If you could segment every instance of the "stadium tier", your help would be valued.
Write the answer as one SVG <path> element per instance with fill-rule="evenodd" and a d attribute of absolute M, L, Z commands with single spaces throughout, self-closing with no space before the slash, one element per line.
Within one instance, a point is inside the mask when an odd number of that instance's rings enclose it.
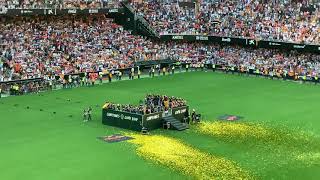
<path fill-rule="evenodd" d="M 132 66 L 132 62 L 137 59 L 151 58 L 150 53 L 148 48 L 153 48 L 152 43 L 140 36 L 133 36 L 130 32 L 115 24 L 111 20 L 99 15 L 95 15 L 87 17 L 72 16 L 56 17 L 41 17 L 35 18 L 21 17 L 17 17 L 9 19 L 1 19 L 3 23 L 0 27 L 1 33 L 0 38 L 2 43 L 0 48 L 2 53 L 1 60 L 1 81 L 24 79 L 53 76 L 55 75 L 97 71 L 104 69 L 118 69 Z"/>
<path fill-rule="evenodd" d="M 256 1 L 239 1 L 235 2 L 219 1 L 219 3 L 206 1 L 194 2 L 169 1 L 132 1 L 133 10 L 126 6 L 128 10 L 123 14 L 117 14 L 115 18 L 111 19 L 103 13 L 88 11 L 87 16 L 77 14 L 77 11 L 67 11 L 66 14 L 54 15 L 50 14 L 45 10 L 42 15 L 16 16 L 1 16 L 0 35 L 0 82 L 38 78 L 48 80 L 71 74 L 94 72 L 114 71 L 119 69 L 136 68 L 138 63 L 157 60 L 170 59 L 199 68 L 201 64 L 218 66 L 224 69 L 232 68 L 249 72 L 259 72 L 259 74 L 280 74 L 284 76 L 291 74 L 297 77 L 315 77 L 319 75 L 319 63 L 320 56 L 317 54 L 292 51 L 284 51 L 280 49 L 269 49 L 255 48 L 259 41 L 253 41 L 254 46 L 248 47 L 202 42 L 192 43 L 186 42 L 166 41 L 139 35 L 137 22 L 131 23 L 131 14 L 135 11 L 145 17 L 155 29 L 167 31 L 173 30 L 178 31 L 173 33 L 186 33 L 182 28 L 189 29 L 191 34 L 213 34 L 204 32 L 210 27 L 220 32 L 216 35 L 248 37 L 264 39 L 262 35 L 276 41 L 280 37 L 287 37 L 282 41 L 296 41 L 298 36 L 303 38 L 296 42 L 307 43 L 317 43 L 319 36 L 319 25 L 318 21 L 319 11 L 317 4 L 311 5 L 307 1 L 291 3 L 272 1 L 276 8 L 269 8 L 266 4 Z M 71 1 L 19 1 L 19 5 L 28 4 L 44 4 L 51 3 L 66 4 Z M 75 5 L 113 3 L 116 1 L 72 1 Z M 245 34 L 237 34 L 237 32 L 251 32 L 253 36 Z M 284 26 L 289 27 L 290 31 L 283 31 Z M 293 45 L 297 48 L 304 48 L 304 45 Z M 4 1 L 9 4 L 17 1 Z M 221 39 L 226 42 L 232 39 Z M 215 23 L 210 21 L 220 19 Z M 285 35 L 277 34 L 277 32 L 287 34 Z M 270 42 L 273 46 L 279 44 Z M 73 6 L 64 6 L 69 9 Z M 277 23 L 276 29 L 273 22 Z M 198 23 L 199 27 L 194 27 Z"/>
<path fill-rule="evenodd" d="M 135 61 L 143 61 L 170 58 L 177 60 L 183 63 L 202 64 L 211 64 L 227 66 L 243 67 L 247 69 L 258 69 L 262 72 L 266 70 L 271 71 L 284 71 L 288 73 L 291 71 L 295 73 L 299 76 L 307 75 L 312 76 L 319 74 L 319 64 L 320 56 L 316 54 L 309 54 L 293 52 L 283 52 L 276 50 L 245 48 L 233 46 L 223 46 L 215 44 L 164 42 L 157 42 L 149 40 L 141 36 L 135 36 L 115 23 L 101 15 L 92 15 L 87 17 L 73 16 L 55 17 L 57 16 L 45 17 L 26 17 L 2 18 L 1 33 L 0 38 L 2 43 L 0 47 L 1 56 L 0 65 L 0 81 L 7 81 L 23 79 L 41 78 L 48 79 L 55 76 L 85 72 L 92 72 L 133 67 Z"/>
<path fill-rule="evenodd" d="M 234 37 L 244 37 L 260 39 L 311 44 L 320 44 L 320 6 L 318 1 L 308 1 L 304 0 L 300 1 L 289 1 L 275 0 L 271 1 L 251 0 L 241 0 L 237 1 L 223 0 L 218 0 L 214 1 L 210 0 L 190 1 L 187 3 L 183 1 L 171 0 L 161 1 L 163 0 L 148 0 L 144 1 L 136 0 L 131 3 L 135 8 L 137 13 L 143 15 L 154 28 L 161 34 L 195 34 L 212 35 Z"/>

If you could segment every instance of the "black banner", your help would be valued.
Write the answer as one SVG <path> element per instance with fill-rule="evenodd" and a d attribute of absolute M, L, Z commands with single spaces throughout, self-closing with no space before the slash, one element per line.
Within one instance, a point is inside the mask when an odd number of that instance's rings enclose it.
<path fill-rule="evenodd" d="M 301 44 L 291 43 L 281 42 L 265 41 L 261 40 L 263 41 L 259 41 L 257 46 L 261 48 L 271 48 L 275 49 L 290 50 L 295 50 L 305 52 L 311 52 L 320 53 L 320 45 L 311 45 Z"/>
<path fill-rule="evenodd" d="M 148 129 L 148 130 L 152 130 L 157 129 L 161 127 L 162 127 L 163 123 L 162 118 L 162 112 L 158 112 L 160 113 L 156 113 L 144 115 L 143 120 L 143 127 L 149 128 Z"/>
<path fill-rule="evenodd" d="M 102 122 L 104 125 L 108 125 L 121 128 L 128 129 L 136 131 L 141 131 L 143 126 L 144 127 L 145 127 L 149 130 L 157 129 L 161 127 L 162 125 L 162 112 L 144 115 L 126 112 L 118 111 L 107 109 L 103 109 L 102 118 Z"/>
<path fill-rule="evenodd" d="M 249 46 L 256 47 L 257 41 L 253 39 L 248 39 L 234 38 L 226 37 L 214 36 L 196 35 L 162 35 L 161 38 L 161 40 L 168 41 L 199 41 L 211 43 L 217 43 L 234 45 Z"/>
<path fill-rule="evenodd" d="M 121 128 L 133 130 L 137 131 L 141 131 L 142 127 L 142 125 L 143 115 L 126 112 L 116 111 L 108 109 L 103 109 L 102 116 L 102 122 L 104 125 L 108 125 Z"/>
<path fill-rule="evenodd" d="M 4 11 L 1 12 L 0 15 L 18 16 L 29 15 L 57 15 L 76 14 L 82 15 L 87 14 L 111 14 L 109 15 L 115 14 L 124 13 L 124 12 L 123 8 L 102 8 L 100 9 L 8 9 Z"/>
<path fill-rule="evenodd" d="M 320 45 L 311 45 L 292 43 L 283 42 L 269 41 L 260 40 L 260 41 L 253 39 L 239 38 L 225 37 L 215 36 L 193 35 L 162 35 L 160 40 L 167 41 L 185 41 L 196 42 L 198 41 L 210 43 L 214 43 L 232 45 L 237 45 L 247 47 L 266 48 L 286 50 L 296 50 L 301 52 L 305 52 L 320 53 Z"/>
<path fill-rule="evenodd" d="M 138 61 L 133 65 L 138 66 L 148 67 L 153 66 L 159 64 L 173 64 L 177 62 L 176 60 L 171 59 L 167 58 L 169 59 L 155 60 L 139 61 Z"/>
<path fill-rule="evenodd" d="M 189 113 L 189 107 L 187 106 L 183 106 L 185 107 L 181 107 L 173 108 L 172 111 L 172 116 L 181 121 L 182 123 L 185 116 L 186 113 Z"/>
<path fill-rule="evenodd" d="M 137 131 L 141 131 L 143 127 L 146 127 L 148 130 L 152 130 L 157 129 L 162 127 L 163 123 L 163 121 L 162 116 L 163 112 L 161 112 L 150 114 L 146 114 L 144 115 L 126 112 L 118 111 L 107 109 L 103 109 L 102 114 L 102 124 L 107 125 Z M 172 116 L 182 122 L 186 112 L 188 112 L 189 106 L 184 106 L 186 107 L 173 108 L 172 111 Z"/>

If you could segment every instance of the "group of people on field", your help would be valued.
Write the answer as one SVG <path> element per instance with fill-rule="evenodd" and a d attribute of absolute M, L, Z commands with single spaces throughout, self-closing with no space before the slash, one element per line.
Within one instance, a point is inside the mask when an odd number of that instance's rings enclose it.
<path fill-rule="evenodd" d="M 86 108 L 83 110 L 83 121 L 85 122 L 92 121 L 92 108 L 90 107 Z"/>

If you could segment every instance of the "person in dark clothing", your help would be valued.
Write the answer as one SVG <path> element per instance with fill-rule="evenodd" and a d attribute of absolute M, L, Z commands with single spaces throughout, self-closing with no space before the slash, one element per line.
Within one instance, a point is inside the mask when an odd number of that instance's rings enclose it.
<path fill-rule="evenodd" d="M 113 73 L 109 72 L 108 77 L 109 83 L 113 82 L 112 81 L 112 74 Z"/>
<path fill-rule="evenodd" d="M 99 75 L 99 81 L 101 85 L 103 82 L 103 76 L 101 72 Z"/>
<path fill-rule="evenodd" d="M 87 116 L 88 118 L 88 113 L 86 109 L 84 109 L 83 112 L 83 121 L 86 122 L 88 121 L 88 119 Z"/>
<path fill-rule="evenodd" d="M 216 69 L 216 65 L 214 64 L 212 64 L 212 70 L 214 73 Z"/>
<path fill-rule="evenodd" d="M 192 123 L 195 123 L 196 121 L 196 117 L 197 115 L 194 108 L 191 115 L 192 121 Z"/>
<path fill-rule="evenodd" d="M 152 73 L 152 77 L 156 76 L 155 75 L 155 70 L 153 66 L 151 72 Z"/>
<path fill-rule="evenodd" d="M 118 76 L 119 80 L 123 79 L 122 78 L 122 73 L 123 72 L 119 71 Z"/>
<path fill-rule="evenodd" d="M 92 119 L 92 109 L 90 106 L 87 111 L 87 121 L 91 121 Z"/>
<path fill-rule="evenodd" d="M 184 118 L 186 123 L 189 124 L 190 124 L 190 122 L 189 113 L 187 109 L 186 112 L 184 114 Z"/>

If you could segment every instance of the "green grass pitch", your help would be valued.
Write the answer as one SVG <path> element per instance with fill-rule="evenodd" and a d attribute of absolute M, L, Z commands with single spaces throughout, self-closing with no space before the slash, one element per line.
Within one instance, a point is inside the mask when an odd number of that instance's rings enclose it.
<path fill-rule="evenodd" d="M 162 166 L 143 159 L 136 154 L 134 146 L 126 142 L 114 143 L 109 144 L 98 140 L 98 136 L 109 135 L 125 131 L 121 129 L 101 125 L 101 108 L 106 100 L 121 103 L 132 103 L 136 104 L 148 93 L 157 93 L 182 97 L 187 100 L 191 108 L 194 108 L 201 113 L 206 121 L 215 121 L 218 116 L 225 114 L 231 114 L 243 116 L 242 122 L 260 123 L 292 129 L 298 128 L 316 136 L 320 136 L 320 113 L 319 109 L 320 101 L 320 87 L 309 84 L 301 84 L 268 79 L 209 72 L 190 72 L 171 76 L 140 79 L 129 81 L 116 82 L 99 86 L 61 90 L 17 97 L 0 98 L 0 180 L 68 180 L 72 179 L 83 180 L 91 179 L 98 180 L 125 179 L 189 179 L 185 175 Z M 162 134 L 179 139 L 197 149 L 231 159 L 236 162 L 242 167 L 255 174 L 258 179 L 320 179 L 320 162 L 307 165 L 278 160 L 269 152 L 260 152 L 243 144 L 231 143 L 193 132 L 192 128 L 183 132 L 156 130 L 151 134 Z M 93 122 L 82 123 L 82 109 L 89 106 L 93 107 Z"/>

